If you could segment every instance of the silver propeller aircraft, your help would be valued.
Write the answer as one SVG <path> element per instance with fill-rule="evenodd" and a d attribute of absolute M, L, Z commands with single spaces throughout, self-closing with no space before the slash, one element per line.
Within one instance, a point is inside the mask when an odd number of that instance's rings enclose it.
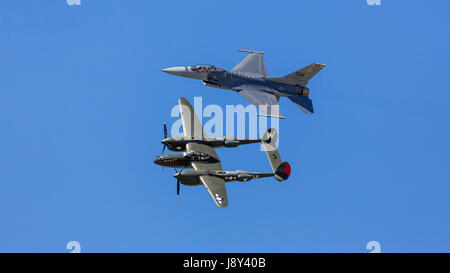
<path fill-rule="evenodd" d="M 163 147 L 162 154 L 167 146 L 170 151 L 186 151 L 186 144 L 194 142 L 200 144 L 204 144 L 213 148 L 226 147 L 236 147 L 240 145 L 256 143 L 260 143 L 262 139 L 240 139 L 233 137 L 223 136 L 225 137 L 208 137 L 204 134 L 202 125 L 195 113 L 191 104 L 184 98 L 180 98 L 179 103 L 182 121 L 183 124 L 189 124 L 189 127 L 184 127 L 183 130 L 186 133 L 181 137 L 167 137 L 167 130 L 166 123 L 164 123 L 164 139 L 160 142 L 164 145 Z"/>
<path fill-rule="evenodd" d="M 216 148 L 223 147 L 232 148 L 245 144 L 260 143 L 262 139 L 240 139 L 233 137 L 223 136 L 225 137 L 215 137 L 209 138 L 205 137 L 198 139 L 191 137 L 183 136 L 185 137 L 167 137 L 167 130 L 166 123 L 164 123 L 164 138 L 161 142 L 163 146 L 162 154 L 167 146 L 169 150 L 174 151 L 178 151 L 178 152 L 186 150 L 186 144 L 193 142 L 210 146 Z"/>
<path fill-rule="evenodd" d="M 304 112 L 310 114 L 314 112 L 312 102 L 309 98 L 309 88 L 306 87 L 310 79 L 316 75 L 326 65 L 315 63 L 282 77 L 269 77 L 264 59 L 263 52 L 247 50 L 239 50 L 237 51 L 250 53 L 237 65 L 231 70 L 226 70 L 212 65 L 202 64 L 191 66 L 185 66 L 166 68 L 161 71 L 175 75 L 189 78 L 202 80 L 204 85 L 217 88 L 232 90 L 236 92 L 258 107 L 263 114 L 271 117 L 280 118 L 284 118 L 279 109 L 278 102 L 280 97 L 287 97 Z"/>
<path fill-rule="evenodd" d="M 208 139 L 192 106 L 186 99 L 180 97 L 179 102 L 182 120 L 184 137 L 180 140 L 186 152 L 184 153 L 161 155 L 154 160 L 154 164 L 175 168 L 192 168 L 195 170 L 185 170 L 175 173 L 174 176 L 177 180 L 177 197 L 179 194 L 180 188 L 180 184 L 194 186 L 203 184 L 210 194 L 217 206 L 225 208 L 228 204 L 228 200 L 225 183 L 235 181 L 246 182 L 256 178 L 269 177 L 275 177 L 276 180 L 283 181 L 289 178 L 291 170 L 290 166 L 288 162 L 282 162 L 279 154 L 274 144 L 278 138 L 276 130 L 272 129 L 267 130 L 260 141 L 265 149 L 267 155 L 273 171 L 272 173 L 251 172 L 242 170 L 230 171 L 223 171 L 220 159 L 214 149 L 214 147 L 220 147 L 214 142 L 203 141 Z M 174 138 L 175 146 L 177 140 Z"/>

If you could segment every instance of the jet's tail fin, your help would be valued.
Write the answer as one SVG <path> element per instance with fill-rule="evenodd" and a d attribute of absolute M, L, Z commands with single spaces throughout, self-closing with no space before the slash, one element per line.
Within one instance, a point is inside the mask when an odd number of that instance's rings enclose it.
<path fill-rule="evenodd" d="M 294 80 L 300 83 L 300 85 L 305 86 L 308 84 L 309 80 L 315 76 L 319 71 L 325 67 L 325 65 L 316 63 L 307 66 L 301 69 L 289 74 L 283 77 L 290 80 Z"/>
<path fill-rule="evenodd" d="M 280 182 L 285 180 L 289 178 L 290 174 L 290 165 L 286 162 L 282 162 L 281 158 L 277 149 L 276 144 L 278 140 L 278 132 L 272 128 L 267 130 L 264 134 L 262 138 L 262 144 L 266 153 L 272 169 L 274 173 L 274 177 Z"/>
<path fill-rule="evenodd" d="M 308 84 L 309 80 L 316 75 L 319 71 L 325 67 L 325 65 L 316 63 L 314 63 L 294 72 L 287 75 L 283 77 L 267 77 L 266 79 L 271 81 L 288 84 L 293 85 L 300 85 L 304 87 Z"/>

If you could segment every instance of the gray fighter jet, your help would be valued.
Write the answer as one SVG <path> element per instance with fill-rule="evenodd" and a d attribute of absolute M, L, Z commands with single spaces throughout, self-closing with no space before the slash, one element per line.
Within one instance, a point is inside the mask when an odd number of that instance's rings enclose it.
<path fill-rule="evenodd" d="M 282 162 L 279 154 L 276 148 L 272 143 L 276 143 L 277 135 L 276 130 L 272 129 L 267 130 L 263 136 L 261 142 L 263 144 L 273 172 L 268 173 L 244 171 L 245 170 L 227 171 L 223 172 L 221 162 L 211 143 L 199 141 L 199 140 L 208 139 L 190 103 L 183 98 L 179 98 L 179 103 L 181 111 L 184 137 L 182 137 L 185 153 L 161 155 L 154 160 L 154 164 L 175 168 L 192 168 L 195 170 L 185 170 L 175 173 L 174 176 L 177 180 L 177 195 L 179 195 L 180 188 L 180 184 L 191 186 L 204 185 L 215 202 L 218 207 L 226 207 L 228 204 L 228 200 L 225 183 L 234 181 L 247 182 L 253 179 L 267 177 L 273 177 L 280 182 L 289 179 L 291 168 L 288 162 Z"/>
<path fill-rule="evenodd" d="M 260 111 L 260 115 L 265 115 L 277 118 L 284 118 L 279 110 L 278 101 L 280 97 L 287 97 L 294 103 L 304 112 L 310 114 L 314 112 L 312 102 L 309 97 L 309 89 L 306 87 L 310 79 L 316 75 L 326 65 L 315 63 L 282 77 L 269 77 L 264 59 L 264 53 L 250 50 L 239 50 L 237 51 L 250 53 L 237 65 L 231 70 L 226 70 L 212 65 L 202 64 L 191 66 L 185 66 L 166 68 L 161 71 L 175 75 L 189 78 L 202 80 L 204 85 L 224 89 L 233 90 L 258 107 Z"/>

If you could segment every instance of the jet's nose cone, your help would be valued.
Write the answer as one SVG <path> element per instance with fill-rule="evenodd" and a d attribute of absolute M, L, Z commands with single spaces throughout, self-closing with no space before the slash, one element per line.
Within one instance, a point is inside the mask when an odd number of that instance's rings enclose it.
<path fill-rule="evenodd" d="M 186 67 L 185 67 L 179 66 L 181 67 L 173 67 L 162 69 L 160 70 L 163 72 L 171 74 L 178 75 L 180 73 L 186 72 L 188 71 Z"/>

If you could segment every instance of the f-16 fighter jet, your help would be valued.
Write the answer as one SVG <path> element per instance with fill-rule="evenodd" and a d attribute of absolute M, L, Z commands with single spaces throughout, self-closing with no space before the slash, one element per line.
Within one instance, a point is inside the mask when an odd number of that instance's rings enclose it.
<path fill-rule="evenodd" d="M 175 173 L 174 176 L 177 180 L 177 197 L 179 194 L 180 188 L 180 184 L 194 186 L 203 184 L 210 194 L 217 206 L 225 208 L 228 204 L 228 200 L 225 183 L 235 181 L 246 182 L 256 178 L 269 177 L 274 177 L 279 181 L 283 181 L 289 178 L 291 170 L 289 163 L 282 162 L 279 154 L 276 148 L 272 143 L 276 143 L 277 133 L 275 129 L 269 129 L 263 136 L 261 141 L 269 159 L 273 172 L 267 173 L 244 171 L 245 170 L 227 171 L 223 171 L 220 159 L 211 144 L 194 141 L 188 141 L 185 145 L 185 153 L 163 155 L 155 159 L 154 163 L 160 165 L 175 168 L 192 168 L 195 170 L 185 170 Z M 184 137 L 187 139 L 205 139 L 206 137 L 200 122 L 191 105 L 184 98 L 180 98 L 179 102 L 181 110 Z M 199 129 L 194 129 L 197 125 Z"/>
<path fill-rule="evenodd" d="M 202 80 L 204 85 L 219 88 L 231 90 L 235 91 L 260 109 L 260 115 L 265 115 L 277 118 L 284 118 L 279 110 L 278 101 L 280 97 L 286 97 L 299 107 L 305 113 L 310 114 L 314 112 L 312 102 L 309 97 L 310 90 L 307 87 L 309 80 L 317 74 L 326 65 L 315 63 L 282 77 L 269 77 L 264 58 L 263 52 L 247 50 L 238 50 L 238 51 L 251 53 L 231 70 L 226 70 L 212 65 L 202 64 L 191 66 L 184 66 L 162 69 L 162 71 L 171 74 L 184 77 Z"/>

